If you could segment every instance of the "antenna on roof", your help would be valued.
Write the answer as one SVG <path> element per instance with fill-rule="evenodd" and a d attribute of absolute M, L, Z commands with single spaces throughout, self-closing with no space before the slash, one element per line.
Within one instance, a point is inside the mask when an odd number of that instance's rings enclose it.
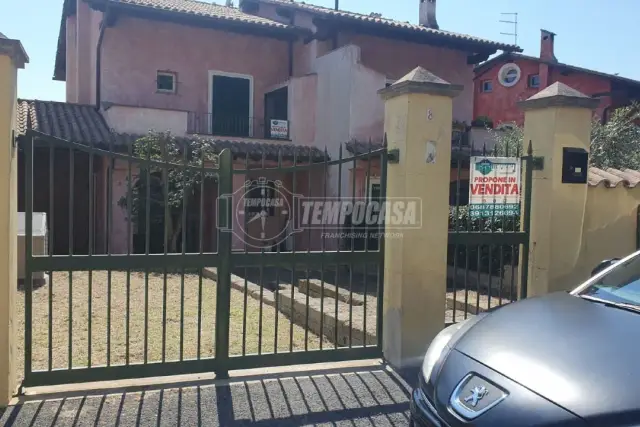
<path fill-rule="evenodd" d="M 517 45 L 518 35 L 518 13 L 501 13 L 502 16 L 506 18 L 507 17 L 511 17 L 510 20 L 506 20 L 502 19 L 498 22 L 504 23 L 511 24 L 513 25 L 513 32 L 501 32 L 500 34 L 504 35 L 513 36 L 514 38 L 514 44 Z"/>

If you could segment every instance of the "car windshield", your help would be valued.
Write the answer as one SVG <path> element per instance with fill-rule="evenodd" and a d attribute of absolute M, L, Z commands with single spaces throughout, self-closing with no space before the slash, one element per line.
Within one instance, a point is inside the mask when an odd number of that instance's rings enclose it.
<path fill-rule="evenodd" d="M 628 260 L 619 264 L 609 272 L 597 280 L 591 285 L 577 295 L 597 298 L 603 300 L 616 304 L 629 304 L 640 307 L 640 256 L 636 256 Z"/>

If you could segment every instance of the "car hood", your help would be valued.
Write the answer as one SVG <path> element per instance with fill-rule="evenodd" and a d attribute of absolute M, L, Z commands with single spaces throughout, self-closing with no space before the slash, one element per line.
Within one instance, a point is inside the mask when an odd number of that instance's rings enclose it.
<path fill-rule="evenodd" d="M 566 293 L 557 293 L 542 297 L 527 299 L 501 308 L 487 315 L 456 342 L 455 349 L 568 410 L 588 420 L 599 422 L 603 414 L 617 413 L 618 417 L 640 419 L 640 314 L 589 301 Z"/>

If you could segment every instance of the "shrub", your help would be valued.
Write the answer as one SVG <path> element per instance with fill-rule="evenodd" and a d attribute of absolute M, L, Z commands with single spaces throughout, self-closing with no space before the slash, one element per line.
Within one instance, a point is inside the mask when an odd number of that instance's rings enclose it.
<path fill-rule="evenodd" d="M 502 275 L 506 266 L 518 266 L 519 250 L 519 245 L 484 244 L 480 245 L 449 244 L 447 263 L 453 267 L 454 261 L 457 268 L 467 268 L 476 272 L 490 273 L 494 275 Z M 491 218 L 470 218 L 468 206 L 450 206 L 449 217 L 449 232 L 488 232 L 497 233 L 518 231 L 520 227 L 520 216 L 499 217 Z"/>

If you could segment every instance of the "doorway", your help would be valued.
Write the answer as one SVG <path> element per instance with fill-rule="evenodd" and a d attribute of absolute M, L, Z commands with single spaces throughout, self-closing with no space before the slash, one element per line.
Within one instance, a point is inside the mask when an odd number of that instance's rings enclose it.
<path fill-rule="evenodd" d="M 248 137 L 253 135 L 253 76 L 239 74 L 210 71 L 210 121 L 211 134 L 215 135 Z"/>
<path fill-rule="evenodd" d="M 264 138 L 269 138 L 288 139 L 288 124 L 287 127 L 287 135 L 283 136 L 283 132 L 278 132 L 272 131 L 271 124 L 271 120 L 288 121 L 288 87 L 286 86 L 265 94 L 265 111 L 264 134 Z"/>

